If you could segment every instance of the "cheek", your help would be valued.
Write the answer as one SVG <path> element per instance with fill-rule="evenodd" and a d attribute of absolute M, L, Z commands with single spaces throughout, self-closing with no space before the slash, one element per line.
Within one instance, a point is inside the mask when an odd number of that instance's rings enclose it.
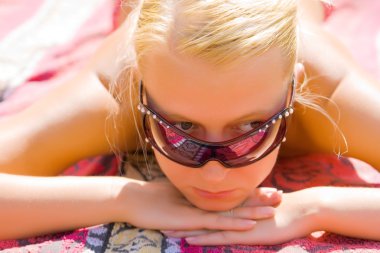
<path fill-rule="evenodd" d="M 154 149 L 154 153 L 157 161 L 160 167 L 160 168 L 165 175 L 171 182 L 174 186 L 176 186 L 180 191 L 184 184 L 191 175 L 193 171 L 193 170 L 172 161 L 164 156 L 160 153 Z"/>
<path fill-rule="evenodd" d="M 236 177 L 238 177 L 234 179 L 237 181 L 244 182 L 244 187 L 248 190 L 246 191 L 252 190 L 260 185 L 268 175 L 269 175 L 273 168 L 276 162 L 278 156 L 279 148 L 276 148 L 276 149 L 264 158 L 255 163 L 254 163 L 243 168 L 240 174 L 236 172 Z"/>

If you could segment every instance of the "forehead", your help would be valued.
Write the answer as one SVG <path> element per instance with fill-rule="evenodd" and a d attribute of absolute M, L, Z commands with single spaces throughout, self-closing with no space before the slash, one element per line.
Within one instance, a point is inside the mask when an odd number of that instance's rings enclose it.
<path fill-rule="evenodd" d="M 140 68 L 143 76 L 144 86 L 156 109 L 165 114 L 183 115 L 190 119 L 202 122 L 210 121 L 210 115 L 215 123 L 223 123 L 243 115 L 257 112 L 258 116 L 270 115 L 278 111 L 285 101 L 291 76 L 285 75 L 286 62 L 279 49 L 272 49 L 260 56 L 254 57 L 229 67 L 223 67 L 215 66 L 202 60 L 182 55 L 178 55 L 171 51 L 164 48 L 159 48 L 142 59 Z"/>

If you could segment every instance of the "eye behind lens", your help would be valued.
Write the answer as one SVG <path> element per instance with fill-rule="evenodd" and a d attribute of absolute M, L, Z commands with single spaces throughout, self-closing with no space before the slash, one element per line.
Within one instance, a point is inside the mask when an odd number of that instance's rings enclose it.
<path fill-rule="evenodd" d="M 185 130 L 189 130 L 193 125 L 193 123 L 189 122 L 181 122 L 180 125 L 181 129 Z"/>

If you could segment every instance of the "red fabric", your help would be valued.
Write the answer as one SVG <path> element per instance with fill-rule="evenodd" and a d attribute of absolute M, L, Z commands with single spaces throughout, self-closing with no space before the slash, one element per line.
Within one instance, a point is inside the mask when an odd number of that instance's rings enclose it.
<path fill-rule="evenodd" d="M 75 176 L 87 176 L 94 175 L 111 176 L 118 175 L 118 171 L 119 163 L 118 159 L 112 155 L 106 156 L 99 156 L 87 159 L 82 160 L 65 170 L 62 174 L 68 176 L 70 175 Z"/>

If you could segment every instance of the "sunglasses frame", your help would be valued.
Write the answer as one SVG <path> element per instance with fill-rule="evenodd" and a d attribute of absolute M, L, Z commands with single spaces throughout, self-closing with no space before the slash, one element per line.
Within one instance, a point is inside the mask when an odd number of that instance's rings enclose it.
<path fill-rule="evenodd" d="M 286 104 L 285 108 L 272 116 L 267 120 L 255 128 L 241 135 L 225 141 L 217 142 L 210 142 L 198 139 L 179 129 L 170 123 L 161 115 L 143 103 L 143 81 L 140 79 L 139 88 L 139 104 L 137 108 L 141 113 L 144 132 L 146 136 L 145 141 L 150 144 L 164 156 L 173 161 L 188 167 L 197 168 L 204 166 L 208 161 L 214 160 L 219 162 L 227 168 L 238 168 L 258 161 L 266 156 L 270 153 L 283 142 L 285 141 L 285 137 L 287 130 L 286 122 L 285 118 L 289 116 L 294 112 L 293 105 L 295 90 L 295 82 L 292 77 L 291 92 L 288 92 Z M 263 131 L 271 126 L 271 124 L 275 124 L 277 120 L 283 120 L 276 135 L 273 142 L 264 153 L 252 160 L 249 160 L 238 165 L 231 165 L 215 157 L 210 158 L 197 165 L 184 163 L 174 159 L 164 152 L 163 152 L 154 139 L 153 134 L 151 134 L 151 139 L 146 124 L 146 118 L 147 116 L 151 117 L 164 127 L 168 128 L 185 138 L 198 144 L 199 145 L 206 146 L 212 149 L 219 147 L 224 147 L 232 145 L 250 137 L 259 132 Z M 282 128 L 286 128 L 282 132 L 282 136 L 278 136 Z"/>

